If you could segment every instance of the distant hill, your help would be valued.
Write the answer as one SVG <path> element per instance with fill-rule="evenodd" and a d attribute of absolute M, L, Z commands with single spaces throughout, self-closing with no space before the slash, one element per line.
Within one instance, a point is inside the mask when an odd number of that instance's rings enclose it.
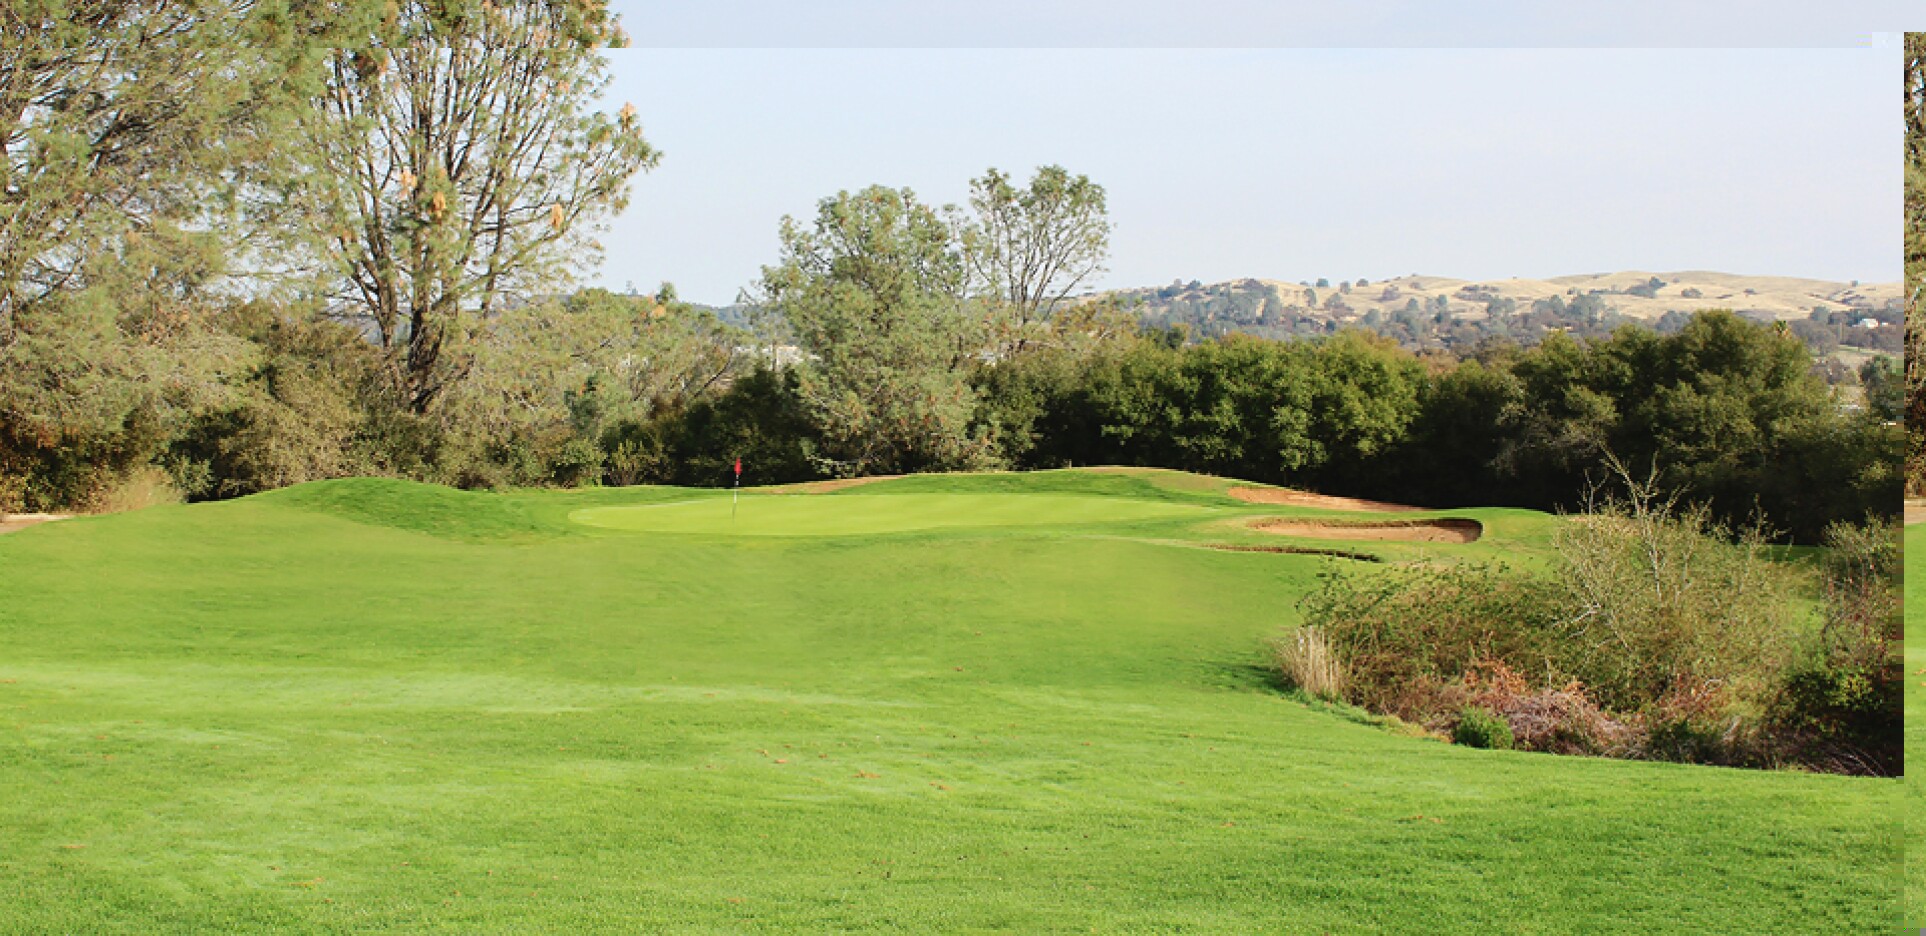
<path fill-rule="evenodd" d="M 1207 285 L 1197 282 L 1114 290 L 1104 294 L 1135 310 L 1143 324 L 1152 327 L 1184 326 L 1195 339 L 1240 332 L 1278 338 L 1315 335 L 1352 327 L 1378 331 L 1413 347 L 1462 345 L 1501 336 L 1529 343 L 1553 330 L 1600 335 L 1628 321 L 1643 322 L 1663 332 L 1677 329 L 1696 311 L 1725 308 L 1757 320 L 1786 322 L 1822 356 L 1844 347 L 1899 353 L 1903 302 L 1901 283 L 1848 283 L 1787 277 L 1737 275 L 1706 271 L 1659 273 L 1629 271 L 1531 279 L 1470 280 L 1415 274 L 1382 280 L 1288 282 L 1251 278 Z"/>

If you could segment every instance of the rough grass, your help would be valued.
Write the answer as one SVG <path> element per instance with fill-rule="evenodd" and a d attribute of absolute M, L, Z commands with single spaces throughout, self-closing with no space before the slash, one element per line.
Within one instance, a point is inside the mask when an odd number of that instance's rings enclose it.
<path fill-rule="evenodd" d="M 1376 567 L 1309 556 L 1169 547 L 1170 540 L 1218 541 L 1216 525 L 1172 520 L 961 528 L 879 536 L 702 538 L 599 530 L 566 521 L 575 509 L 691 497 L 670 489 L 471 495 L 386 481 L 306 486 L 270 496 L 50 524 L 0 538 L 0 829 L 0 932 L 1020 931 L 1025 932 L 1801 932 L 1881 929 L 1897 917 L 1897 782 L 1470 750 L 1401 736 L 1282 696 L 1266 677 L 1264 641 L 1323 572 Z M 1492 510 L 1480 543 L 1385 554 L 1441 557 L 1541 550 L 1548 517 Z M 981 479 L 913 479 L 925 493 L 974 493 Z M 1079 493 L 1073 473 L 1041 480 L 1055 494 Z M 829 501 L 891 490 L 893 481 L 822 497 Z"/>
<path fill-rule="evenodd" d="M 1313 625 L 1303 625 L 1273 642 L 1273 657 L 1279 669 L 1292 686 L 1315 698 L 1327 700 L 1342 700 L 1345 682 L 1343 668 L 1325 637 L 1322 629 Z"/>

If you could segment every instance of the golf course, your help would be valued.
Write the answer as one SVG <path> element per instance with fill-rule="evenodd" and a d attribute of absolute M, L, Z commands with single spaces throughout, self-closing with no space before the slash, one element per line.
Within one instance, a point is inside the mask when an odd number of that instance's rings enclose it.
<path fill-rule="evenodd" d="M 1286 693 L 1270 672 L 1265 642 L 1298 619 L 1297 602 L 1327 575 L 1369 575 L 1391 563 L 1495 559 L 1526 568 L 1545 561 L 1559 517 L 1519 509 L 1341 512 L 1229 492 L 1259 488 L 1201 475 L 1143 469 L 908 476 L 852 486 L 714 490 L 648 486 L 488 494 L 385 479 L 327 480 L 248 497 L 44 523 L 0 538 L 0 932 L 673 932 L 1778 933 L 1888 930 L 1899 920 L 1900 810 L 1920 815 L 1921 793 L 1884 779 L 1479 750 L 1395 730 L 1357 712 Z M 1926 904 L 1926 877 L 1913 861 L 1906 906 Z M 1926 667 L 1926 645 L 1912 645 L 1907 671 Z M 1922 688 L 1907 700 L 1916 733 Z M 1926 555 L 1917 527 L 1907 555 Z"/>

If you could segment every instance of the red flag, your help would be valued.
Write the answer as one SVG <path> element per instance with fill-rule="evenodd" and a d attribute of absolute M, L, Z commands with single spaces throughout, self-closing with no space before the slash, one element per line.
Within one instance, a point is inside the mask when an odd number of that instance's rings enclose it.
<path fill-rule="evenodd" d="M 735 476 L 739 479 L 742 472 L 742 462 L 740 457 L 735 459 L 734 466 L 734 470 Z"/>

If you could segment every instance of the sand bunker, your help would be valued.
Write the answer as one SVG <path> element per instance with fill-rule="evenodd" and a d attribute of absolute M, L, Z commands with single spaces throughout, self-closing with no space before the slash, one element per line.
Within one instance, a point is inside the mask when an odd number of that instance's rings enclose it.
<path fill-rule="evenodd" d="M 1418 511 L 1425 508 L 1362 499 L 1325 495 L 1293 490 L 1237 486 L 1229 489 L 1228 494 L 1234 499 L 1248 503 L 1296 506 L 1324 509 L 1375 512 L 1403 512 Z"/>
<path fill-rule="evenodd" d="M 1926 520 L 1926 502 L 1909 501 L 1905 502 L 1903 519 L 1906 525 L 1912 525 Z"/>
<path fill-rule="evenodd" d="M 42 523 L 68 519 L 72 515 L 39 513 L 27 514 L 12 514 L 0 513 L 0 534 L 13 532 Z"/>
<path fill-rule="evenodd" d="M 1251 527 L 1263 532 L 1279 535 L 1325 539 L 1451 543 L 1459 544 L 1475 542 L 1482 534 L 1482 525 L 1475 520 L 1453 519 L 1398 521 L 1327 521 L 1292 519 L 1268 519 L 1254 522 Z"/>

